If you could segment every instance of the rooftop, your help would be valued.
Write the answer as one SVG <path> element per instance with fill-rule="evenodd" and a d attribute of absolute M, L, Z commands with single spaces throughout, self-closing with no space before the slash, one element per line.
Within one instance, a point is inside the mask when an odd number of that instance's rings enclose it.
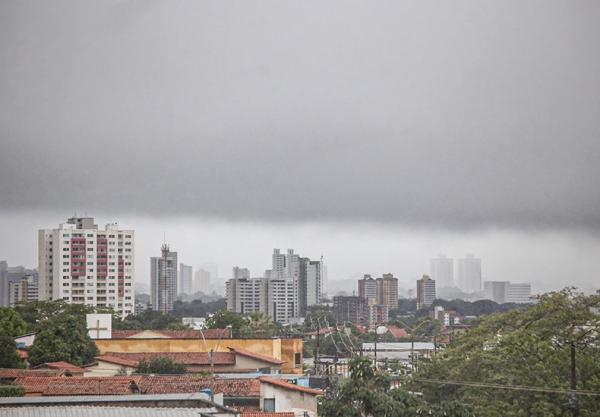
<path fill-rule="evenodd" d="M 266 383 L 283 388 L 288 390 L 306 393 L 312 395 L 322 395 L 323 391 L 316 389 L 304 387 L 284 381 L 279 379 L 275 379 L 270 377 L 260 377 L 259 379 L 261 383 Z"/>
<path fill-rule="evenodd" d="M 187 330 L 113 330 L 111 338 L 114 339 L 142 338 L 157 339 L 155 338 L 174 339 L 210 339 L 231 338 L 231 329 L 224 329 Z"/>

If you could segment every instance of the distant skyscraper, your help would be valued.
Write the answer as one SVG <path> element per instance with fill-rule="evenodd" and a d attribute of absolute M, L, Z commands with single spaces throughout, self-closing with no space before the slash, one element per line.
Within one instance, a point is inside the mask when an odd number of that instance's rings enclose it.
<path fill-rule="evenodd" d="M 466 257 L 458 260 L 458 280 L 459 288 L 464 292 L 469 293 L 480 292 L 482 288 L 481 285 L 481 278 L 482 274 L 481 259 L 475 258 L 473 254 L 468 254 Z"/>
<path fill-rule="evenodd" d="M 421 279 L 417 280 L 417 309 L 428 307 L 432 305 L 436 297 L 436 281 L 432 279 L 427 275 L 423 275 Z"/>
<path fill-rule="evenodd" d="M 38 300 L 38 275 L 37 270 L 24 268 L 23 266 L 9 267 L 4 260 L 0 264 L 0 306 L 6 306 L 13 307 L 18 304 L 34 301 Z"/>
<path fill-rule="evenodd" d="M 377 281 L 370 276 L 372 275 L 364 275 L 363 279 L 358 280 L 358 293 L 359 297 L 366 299 L 369 305 L 376 304 L 377 302 Z"/>
<path fill-rule="evenodd" d="M 286 256 L 283 254 L 281 254 L 279 249 L 274 249 L 272 256 L 272 265 L 270 278 L 279 279 L 286 279 Z"/>
<path fill-rule="evenodd" d="M 178 294 L 186 294 L 191 295 L 193 292 L 193 270 L 192 266 L 186 265 L 184 263 L 180 263 L 179 280 Z"/>
<path fill-rule="evenodd" d="M 269 314 L 268 301 L 268 279 L 264 278 L 255 278 L 251 279 L 245 278 L 234 278 L 227 281 L 226 288 L 227 310 L 246 315 L 255 312 L 261 312 L 265 314 Z"/>
<path fill-rule="evenodd" d="M 232 278 L 237 279 L 249 279 L 250 277 L 250 272 L 248 268 L 241 268 L 237 266 L 234 266 L 232 272 Z"/>
<path fill-rule="evenodd" d="M 430 275 L 432 279 L 436 281 L 436 283 L 439 288 L 448 287 L 455 287 L 454 276 L 454 260 L 451 258 L 447 258 L 444 254 L 439 254 L 437 258 L 430 259 Z"/>
<path fill-rule="evenodd" d="M 337 323 L 343 323 L 350 322 L 356 324 L 369 325 L 369 310 L 365 299 L 357 296 L 333 296 L 333 305 L 334 315 Z"/>
<path fill-rule="evenodd" d="M 213 286 L 219 282 L 219 273 L 218 266 L 216 263 L 212 262 L 206 262 L 199 267 L 209 272 L 210 276 L 210 282 L 212 286 Z M 212 288 L 206 288 L 204 292 L 210 292 L 215 287 L 210 287 Z"/>
<path fill-rule="evenodd" d="M 301 316 L 304 316 L 308 307 L 321 303 L 322 286 L 323 284 L 322 275 L 322 265 L 320 261 L 312 261 L 308 258 L 299 258 L 298 265 L 299 276 L 297 280 L 298 284 L 298 301 Z"/>
<path fill-rule="evenodd" d="M 508 288 L 508 293 L 506 301 L 510 303 L 530 303 L 535 302 L 531 299 L 532 295 L 531 284 L 527 283 L 511 283 Z"/>
<path fill-rule="evenodd" d="M 382 278 L 376 278 L 377 292 L 377 304 L 382 304 L 387 305 L 389 310 L 393 310 L 398 308 L 398 279 L 394 277 L 392 273 L 384 274 Z"/>
<path fill-rule="evenodd" d="M 164 312 L 168 312 L 173 310 L 173 304 L 176 299 L 177 293 L 178 274 L 177 267 L 177 252 L 172 252 L 167 244 L 163 244 L 161 251 L 163 256 L 151 258 L 151 301 L 153 310 Z"/>
<path fill-rule="evenodd" d="M 104 230 L 99 230 L 92 217 L 72 217 L 55 229 L 38 230 L 38 291 L 40 300 L 63 300 L 69 303 L 86 305 L 94 307 L 111 308 L 123 316 L 134 313 L 134 230 L 120 230 L 117 224 L 108 224 Z"/>
<path fill-rule="evenodd" d="M 195 272 L 193 287 L 193 291 L 194 293 L 198 292 L 202 292 L 207 294 L 210 292 L 211 284 L 211 276 L 210 272 L 204 269 L 200 269 Z"/>
<path fill-rule="evenodd" d="M 485 281 L 484 284 L 484 294 L 485 298 L 493 301 L 500 304 L 507 302 L 508 294 L 510 283 L 507 281 Z"/>

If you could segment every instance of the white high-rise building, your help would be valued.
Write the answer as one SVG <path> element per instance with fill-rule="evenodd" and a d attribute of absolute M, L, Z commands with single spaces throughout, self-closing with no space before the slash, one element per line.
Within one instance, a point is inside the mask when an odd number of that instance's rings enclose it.
<path fill-rule="evenodd" d="M 458 260 L 458 265 L 457 272 L 459 288 L 464 292 L 469 293 L 480 292 L 482 289 L 482 274 L 481 259 L 475 258 L 473 254 L 467 254 L 466 257 Z"/>
<path fill-rule="evenodd" d="M 449 287 L 455 287 L 454 276 L 454 261 L 452 258 L 448 258 L 443 254 L 439 254 L 437 258 L 430 259 L 430 275 L 432 279 L 436 281 L 438 288 Z"/>
<path fill-rule="evenodd" d="M 193 270 L 192 266 L 183 264 L 185 263 L 180 263 L 179 278 L 179 285 L 178 290 L 179 294 L 193 294 Z"/>
<path fill-rule="evenodd" d="M 124 317 L 134 312 L 135 248 L 134 230 L 121 230 L 116 223 L 107 225 L 104 230 L 98 229 L 92 217 L 72 217 L 55 229 L 38 230 L 38 296 L 40 300 L 63 300 L 69 303 L 111 308 Z"/>
<path fill-rule="evenodd" d="M 247 315 L 253 312 L 261 312 L 268 315 L 268 279 L 264 278 L 233 278 L 227 281 L 226 286 L 227 310 Z"/>
<path fill-rule="evenodd" d="M 269 278 L 279 279 L 283 279 L 287 277 L 286 268 L 286 256 L 283 254 L 281 254 L 279 249 L 274 249 L 272 256 L 272 267 Z"/>
<path fill-rule="evenodd" d="M 248 268 L 242 268 L 238 266 L 234 266 L 232 272 L 232 278 L 237 279 L 249 279 L 250 277 L 250 272 Z"/>
<path fill-rule="evenodd" d="M 152 309 L 166 313 L 173 310 L 173 304 L 176 300 L 178 283 L 177 252 L 172 252 L 167 244 L 163 244 L 161 249 L 162 257 L 151 257 L 151 266 L 150 287 Z"/>
<path fill-rule="evenodd" d="M 193 291 L 194 293 L 198 292 L 202 292 L 206 294 L 210 293 L 211 285 L 211 276 L 210 272 L 206 270 L 201 268 L 195 272 L 195 275 L 193 285 Z"/>
<path fill-rule="evenodd" d="M 423 275 L 421 279 L 417 280 L 417 309 L 428 307 L 432 305 L 436 298 L 436 281 L 432 279 L 427 275 Z"/>
<path fill-rule="evenodd" d="M 501 304 L 507 302 L 510 283 L 507 281 L 485 281 L 484 284 L 484 295 L 486 299 L 491 300 L 497 303 Z"/>
<path fill-rule="evenodd" d="M 268 282 L 268 314 L 272 317 L 274 321 L 281 323 L 289 323 L 295 318 L 299 317 L 298 288 L 298 281 L 283 279 L 270 279 Z"/>
<path fill-rule="evenodd" d="M 507 297 L 506 301 L 510 303 L 533 303 L 532 296 L 531 284 L 527 283 L 512 283 L 508 286 Z"/>

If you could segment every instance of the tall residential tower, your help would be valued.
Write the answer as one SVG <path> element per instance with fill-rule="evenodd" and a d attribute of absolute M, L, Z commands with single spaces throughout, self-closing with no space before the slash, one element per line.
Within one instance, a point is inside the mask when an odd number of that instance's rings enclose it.
<path fill-rule="evenodd" d="M 38 237 L 38 295 L 40 300 L 63 300 L 69 303 L 86 305 L 96 307 L 111 308 L 124 317 L 134 312 L 134 252 L 135 242 L 133 230 L 120 229 L 116 223 L 106 225 L 104 230 L 98 229 L 93 217 L 72 217 L 55 229 L 39 230 Z"/>

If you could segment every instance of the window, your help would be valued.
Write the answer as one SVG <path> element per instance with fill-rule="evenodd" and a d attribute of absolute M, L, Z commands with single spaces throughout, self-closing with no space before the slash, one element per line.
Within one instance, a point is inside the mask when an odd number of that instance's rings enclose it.
<path fill-rule="evenodd" d="M 300 368 L 301 366 L 301 353 L 295 353 L 294 358 L 294 362 L 295 368 Z"/>
<path fill-rule="evenodd" d="M 264 398 L 263 409 L 264 412 L 275 412 L 275 398 Z"/>

